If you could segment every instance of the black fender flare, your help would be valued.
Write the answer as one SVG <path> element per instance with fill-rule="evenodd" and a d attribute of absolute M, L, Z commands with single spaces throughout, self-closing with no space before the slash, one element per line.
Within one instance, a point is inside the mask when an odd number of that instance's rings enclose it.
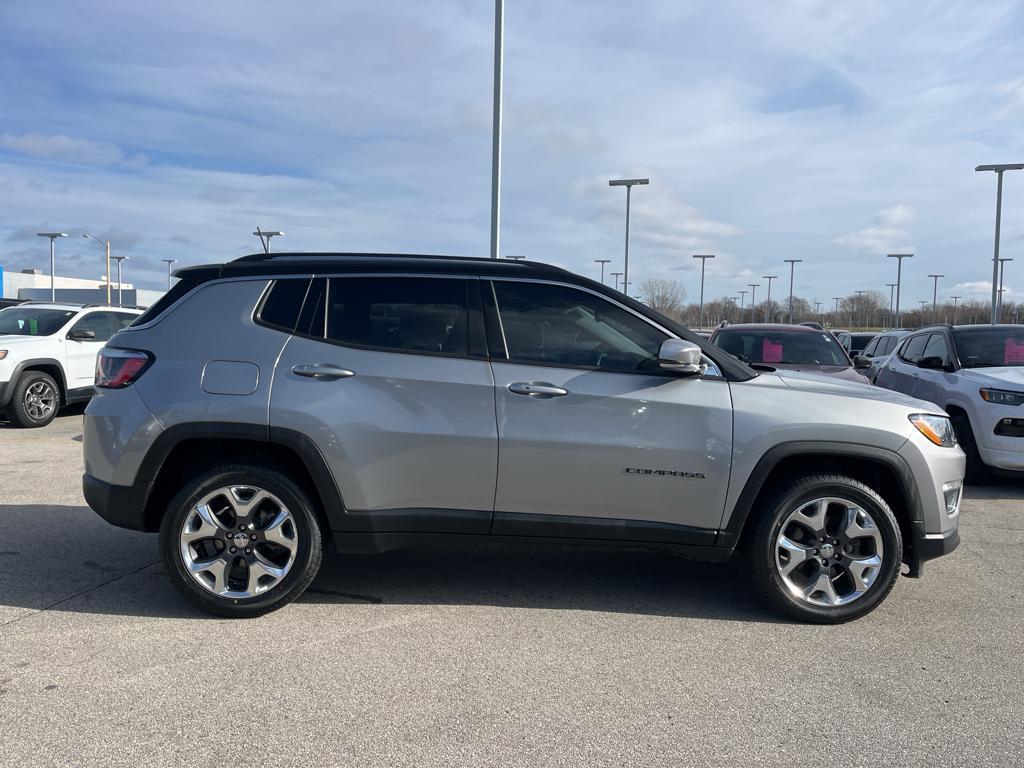
<path fill-rule="evenodd" d="M 20 362 L 15 367 L 9 380 L 0 389 L 0 407 L 4 407 L 9 404 L 15 387 L 21 375 L 26 368 L 42 365 L 55 367 L 58 372 L 58 385 L 61 389 L 62 400 L 66 400 L 68 390 L 65 371 L 60 361 L 54 358 L 31 358 Z"/>

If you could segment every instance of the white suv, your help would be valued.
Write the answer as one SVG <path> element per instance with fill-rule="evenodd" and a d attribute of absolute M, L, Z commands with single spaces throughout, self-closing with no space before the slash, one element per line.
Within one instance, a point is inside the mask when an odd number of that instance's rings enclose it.
<path fill-rule="evenodd" d="M 882 365 L 876 380 L 877 385 L 932 402 L 945 409 L 952 418 L 959 442 L 967 455 L 968 478 L 982 479 L 988 468 L 1006 471 L 1024 471 L 1024 325 L 977 325 L 973 326 L 938 326 L 921 329 L 906 337 Z"/>
<path fill-rule="evenodd" d="M 92 395 L 96 361 L 99 351 L 113 334 L 131 324 L 141 312 L 135 309 L 43 303 L 27 303 L 0 310 L 0 407 L 13 424 L 23 427 L 41 427 L 53 420 L 59 408 L 70 403 L 89 399 Z"/>

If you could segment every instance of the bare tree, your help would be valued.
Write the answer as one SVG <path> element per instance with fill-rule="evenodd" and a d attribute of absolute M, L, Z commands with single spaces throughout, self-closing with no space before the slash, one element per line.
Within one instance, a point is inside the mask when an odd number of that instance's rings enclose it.
<path fill-rule="evenodd" d="M 673 319 L 678 319 L 681 314 L 685 297 L 685 289 L 679 282 L 660 278 L 645 278 L 640 285 L 640 292 L 646 304 L 653 309 Z"/>

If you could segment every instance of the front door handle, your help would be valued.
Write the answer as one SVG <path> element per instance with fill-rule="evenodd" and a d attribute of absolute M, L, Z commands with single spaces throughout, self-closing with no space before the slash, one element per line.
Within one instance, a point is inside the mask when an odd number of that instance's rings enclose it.
<path fill-rule="evenodd" d="M 302 364 L 294 366 L 291 370 L 295 375 L 324 380 L 334 380 L 352 377 L 356 374 L 350 370 L 344 369 L 334 365 L 326 363 L 316 363 L 314 364 Z"/>
<path fill-rule="evenodd" d="M 568 390 L 545 382 L 515 382 L 508 385 L 508 390 L 515 394 L 525 395 L 537 399 L 546 399 L 563 396 L 569 394 Z"/>

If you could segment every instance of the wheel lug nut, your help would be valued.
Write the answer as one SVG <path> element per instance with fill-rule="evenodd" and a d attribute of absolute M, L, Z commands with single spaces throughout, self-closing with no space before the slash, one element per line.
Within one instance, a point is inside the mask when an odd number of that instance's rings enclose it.
<path fill-rule="evenodd" d="M 239 525 L 239 529 L 240 531 L 244 531 L 245 530 L 245 526 L 243 525 Z"/>
<path fill-rule="evenodd" d="M 813 552 L 813 553 L 816 557 L 819 553 L 819 550 L 815 549 Z"/>
<path fill-rule="evenodd" d="M 246 554 L 250 554 L 252 553 L 252 549 L 250 548 L 246 548 L 245 551 Z"/>
<path fill-rule="evenodd" d="M 253 533 L 250 537 L 251 539 L 255 541 L 256 539 L 256 535 L 254 534 Z"/>
<path fill-rule="evenodd" d="M 822 558 L 821 563 L 823 566 L 827 566 L 828 565 L 828 561 L 825 559 L 823 559 Z"/>
<path fill-rule="evenodd" d="M 232 546 L 229 550 L 231 554 L 236 552 L 236 548 Z"/>
<path fill-rule="evenodd" d="M 820 543 L 824 543 L 826 538 L 822 537 L 818 539 Z"/>

